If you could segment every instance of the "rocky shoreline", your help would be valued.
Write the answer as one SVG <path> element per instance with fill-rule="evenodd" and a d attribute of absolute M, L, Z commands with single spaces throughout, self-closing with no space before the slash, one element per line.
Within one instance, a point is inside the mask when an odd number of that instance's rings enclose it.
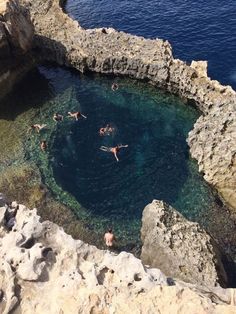
<path fill-rule="evenodd" d="M 143 265 L 140 260 L 136 258 L 130 253 L 122 252 L 118 255 L 108 251 L 102 251 L 79 240 L 75 240 L 56 225 L 49 221 L 42 222 L 35 209 L 31 210 L 15 202 L 6 204 L 3 196 L 1 194 L 0 203 L 0 242 L 1 248 L 0 261 L 1 265 L 0 282 L 0 312 L 6 314 L 11 312 L 20 313 L 68 313 L 76 312 L 81 313 L 126 313 L 130 310 L 134 313 L 169 313 L 234 313 L 236 308 L 236 293 L 234 289 L 224 289 L 219 286 L 209 288 L 204 285 L 196 284 L 190 284 L 167 277 L 158 269 Z"/>

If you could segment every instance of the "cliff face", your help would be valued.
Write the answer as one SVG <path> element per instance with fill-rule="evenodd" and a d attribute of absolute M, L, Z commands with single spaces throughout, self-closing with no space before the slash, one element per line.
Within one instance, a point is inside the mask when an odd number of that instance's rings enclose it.
<path fill-rule="evenodd" d="M 48 221 L 42 223 L 35 209 L 31 210 L 14 202 L 10 206 L 5 205 L 4 198 L 0 196 L 0 244 L 1 248 L 0 259 L 1 270 L 0 275 L 0 312 L 5 314 L 17 308 L 20 313 L 51 313 L 55 314 L 68 313 L 161 313 L 235 313 L 236 307 L 236 292 L 232 289 L 224 289 L 219 287 L 210 289 L 196 285 L 176 281 L 166 277 L 160 270 L 143 266 L 141 262 L 131 254 L 124 252 L 116 255 L 108 251 L 103 251 L 88 245 L 79 240 L 75 240 L 56 225 Z"/>
<path fill-rule="evenodd" d="M 32 66 L 32 58 L 25 54 L 31 49 L 34 33 L 34 27 L 31 21 L 29 12 L 27 9 L 20 5 L 18 0 L 2 0 L 0 3 L 0 97 L 10 90 L 16 80 Z"/>
<path fill-rule="evenodd" d="M 3 47 L 5 49 L 0 50 L 0 56 L 5 58 L 11 55 L 23 54 L 28 51 L 31 47 L 33 37 L 34 33 L 34 29 L 30 19 L 29 11 L 20 5 L 18 0 L 1 1 L 1 8 L 0 31 L 1 29 L 0 38 L 0 47 Z"/>
<path fill-rule="evenodd" d="M 161 201 L 154 200 L 152 203 L 146 206 L 143 212 L 142 221 L 141 237 L 143 244 L 142 249 L 141 258 L 144 263 L 161 269 L 166 275 L 197 284 L 209 286 L 216 286 L 217 284 L 226 285 L 227 281 L 227 277 L 221 261 L 221 256 L 214 242 L 208 234 L 196 223 L 191 222 L 186 219 L 179 213 L 170 206 Z"/>
<path fill-rule="evenodd" d="M 207 62 L 193 62 L 189 67 L 185 62 L 173 58 L 170 43 L 159 39 L 152 40 L 130 35 L 113 29 L 97 29 L 85 30 L 80 27 L 78 23 L 65 15 L 59 5 L 59 0 L 47 0 L 43 2 L 39 0 L 21 0 L 24 5 L 29 8 L 36 32 L 34 47 L 39 49 L 42 59 L 54 61 L 77 69 L 82 72 L 93 71 L 101 73 L 123 75 L 145 80 L 193 102 L 202 111 L 203 115 L 197 122 L 188 139 L 192 156 L 197 159 L 200 171 L 204 173 L 204 178 L 217 189 L 231 207 L 236 208 L 235 188 L 236 184 L 236 117 L 235 113 L 236 107 L 236 93 L 228 86 L 223 86 L 207 77 Z"/>

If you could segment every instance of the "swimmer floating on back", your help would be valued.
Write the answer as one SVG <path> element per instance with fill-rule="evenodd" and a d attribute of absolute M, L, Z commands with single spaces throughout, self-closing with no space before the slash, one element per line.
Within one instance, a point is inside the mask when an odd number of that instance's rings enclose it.
<path fill-rule="evenodd" d="M 63 121 L 63 115 L 59 114 L 60 113 L 56 113 L 53 115 L 53 119 L 56 123 L 57 122 Z"/>
<path fill-rule="evenodd" d="M 68 112 L 68 117 L 72 118 L 76 118 L 75 119 L 77 122 L 79 118 L 82 117 L 85 119 L 87 119 L 87 117 L 81 113 L 79 112 L 75 112 L 71 113 L 73 112 Z"/>
<path fill-rule="evenodd" d="M 102 146 L 99 148 L 103 151 L 108 152 L 114 153 L 113 154 L 117 161 L 118 162 L 119 160 L 117 156 L 118 151 L 119 153 L 120 148 L 128 147 L 128 145 L 125 145 L 119 144 L 115 147 L 110 147 Z"/>
<path fill-rule="evenodd" d="M 31 125 L 27 132 L 28 133 L 30 131 L 36 130 L 38 133 L 44 128 L 46 127 L 46 124 L 41 124 L 43 125 L 37 124 L 33 124 L 35 125 Z"/>

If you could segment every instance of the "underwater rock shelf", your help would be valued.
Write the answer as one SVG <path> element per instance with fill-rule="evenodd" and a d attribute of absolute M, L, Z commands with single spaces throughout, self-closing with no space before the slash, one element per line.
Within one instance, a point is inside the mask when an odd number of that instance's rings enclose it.
<path fill-rule="evenodd" d="M 38 0 L 34 1 L 25 0 L 21 1 L 30 11 L 35 30 L 34 47 L 39 53 L 42 60 L 54 61 L 61 65 L 72 67 L 82 72 L 94 72 L 127 76 L 137 79 L 144 80 L 181 97 L 196 105 L 203 114 L 197 121 L 189 136 L 188 141 L 192 157 L 198 160 L 199 169 L 204 175 L 205 180 L 216 188 L 229 206 L 236 208 L 236 195 L 235 191 L 236 177 L 236 93 L 230 86 L 223 86 L 217 81 L 211 80 L 207 75 L 207 63 L 201 61 L 197 62 L 193 61 L 189 67 L 185 62 L 173 58 L 171 45 L 166 41 L 159 39 L 151 40 L 117 31 L 111 28 L 91 29 L 86 30 L 80 27 L 77 21 L 74 21 L 64 13 L 60 5 L 63 1 L 55 0 L 42 2 Z"/>

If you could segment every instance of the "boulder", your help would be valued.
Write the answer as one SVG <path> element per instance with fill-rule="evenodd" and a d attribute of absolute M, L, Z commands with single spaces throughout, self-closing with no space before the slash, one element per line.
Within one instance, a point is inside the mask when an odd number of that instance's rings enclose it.
<path fill-rule="evenodd" d="M 143 245 L 142 247 L 141 258 L 144 263 L 161 269 L 166 275 L 183 280 L 187 282 L 209 286 L 213 287 L 219 284 L 225 286 L 227 283 L 227 277 L 221 259 L 220 253 L 213 240 L 207 232 L 200 227 L 198 223 L 191 222 L 186 219 L 178 212 L 175 209 L 161 201 L 154 200 L 151 204 L 147 205 L 143 211 L 142 222 L 141 237 Z"/>
<path fill-rule="evenodd" d="M 0 57 L 5 58 L 10 58 L 15 55 L 23 54 L 30 50 L 32 44 L 34 33 L 34 28 L 30 18 L 29 11 L 22 6 L 20 4 L 18 0 L 6 0 L 2 1 L 5 5 L 0 8 L 1 12 L 0 25 Z"/>

